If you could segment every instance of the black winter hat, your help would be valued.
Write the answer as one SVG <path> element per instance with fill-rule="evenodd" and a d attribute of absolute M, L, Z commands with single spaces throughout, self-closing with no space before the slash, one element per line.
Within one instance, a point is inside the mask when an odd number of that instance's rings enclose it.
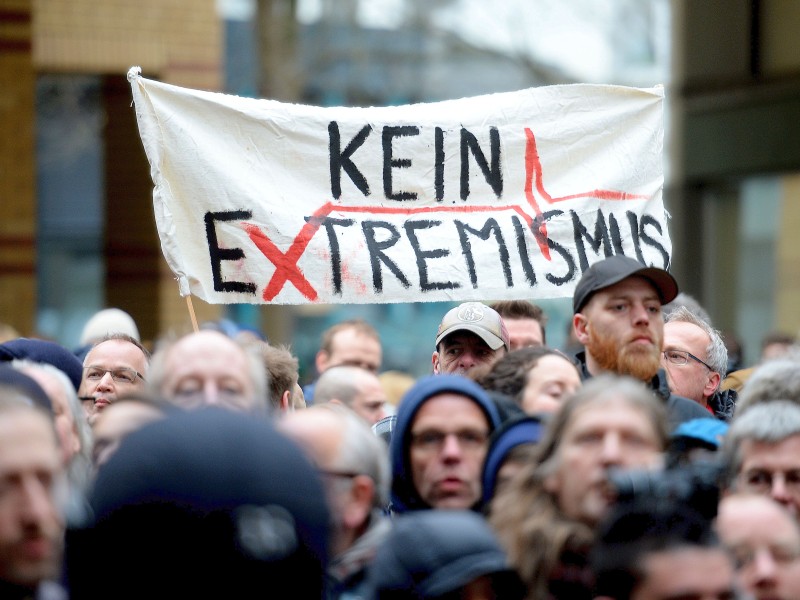
<path fill-rule="evenodd" d="M 244 598 L 268 596 L 277 590 L 296 598 L 322 598 L 327 556 L 327 542 L 330 523 L 324 489 L 317 473 L 300 447 L 265 420 L 210 406 L 194 411 L 173 413 L 128 435 L 106 464 L 100 468 L 89 500 L 94 516 L 91 522 L 69 526 L 66 548 L 68 583 L 76 598 L 107 598 L 110 592 L 114 598 Z"/>
<path fill-rule="evenodd" d="M 73 352 L 55 342 L 33 338 L 19 338 L 0 344 L 0 360 L 9 362 L 15 359 L 25 359 L 35 362 L 51 364 L 67 374 L 77 393 L 82 377 L 82 363 Z"/>

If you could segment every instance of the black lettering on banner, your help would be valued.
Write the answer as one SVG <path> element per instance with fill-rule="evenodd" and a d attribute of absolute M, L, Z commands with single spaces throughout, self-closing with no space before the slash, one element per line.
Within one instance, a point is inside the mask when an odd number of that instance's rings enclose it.
<path fill-rule="evenodd" d="M 440 248 L 432 250 L 422 250 L 416 232 L 417 229 L 429 229 L 441 225 L 441 221 L 422 220 L 420 221 L 408 221 L 404 223 L 404 229 L 415 253 L 416 260 L 419 276 L 421 291 L 456 289 L 462 287 L 459 283 L 450 281 L 440 282 L 430 282 L 428 278 L 428 272 L 427 259 L 441 258 L 450 255 L 449 249 Z"/>
<path fill-rule="evenodd" d="M 369 252 L 372 271 L 373 288 L 376 293 L 381 293 L 383 289 L 383 283 L 381 266 L 382 262 L 395 276 L 405 288 L 409 288 L 411 284 L 397 265 L 383 251 L 393 246 L 401 237 L 395 226 L 388 222 L 382 221 L 364 221 L 361 225 Z M 378 227 L 389 231 L 390 236 L 382 241 L 378 241 L 375 236 L 375 231 Z"/>
<path fill-rule="evenodd" d="M 351 227 L 355 222 L 351 219 L 337 219 L 330 217 L 325 217 L 321 223 L 325 228 L 328 237 L 331 254 L 331 265 L 333 289 L 335 294 L 342 295 L 341 258 L 341 254 L 337 236 L 334 228 L 335 226 L 344 227 Z M 311 217 L 306 217 L 307 222 Z"/>
<path fill-rule="evenodd" d="M 617 219 L 613 213 L 609 213 L 608 217 L 609 227 L 612 245 L 614 249 L 614 254 L 624 254 L 622 237 Z"/>
<path fill-rule="evenodd" d="M 589 266 L 589 262 L 587 258 L 584 243 L 584 239 L 588 242 L 590 247 L 596 255 L 598 255 L 602 244 L 602 253 L 604 257 L 611 256 L 612 252 L 608 229 L 602 211 L 598 209 L 596 215 L 594 237 L 591 236 L 575 211 L 570 211 L 573 223 L 575 247 L 578 253 L 579 264 L 582 272 L 586 270 Z"/>
<path fill-rule="evenodd" d="M 638 215 L 632 211 L 626 211 L 626 215 L 628 220 L 631 237 L 637 260 L 645 264 L 645 261 L 641 247 L 641 242 L 639 232 L 639 226 Z"/>
<path fill-rule="evenodd" d="M 418 195 L 414 192 L 402 191 L 394 192 L 392 182 L 392 168 L 409 168 L 412 163 L 411 159 L 405 158 L 394 159 L 393 154 L 393 150 L 392 141 L 394 137 L 411 136 L 419 135 L 419 128 L 416 126 L 384 126 L 382 134 L 383 160 L 383 186 L 386 199 L 402 201 L 407 200 L 415 200 Z"/>
<path fill-rule="evenodd" d="M 566 274 L 560 277 L 550 273 L 545 274 L 545 278 L 554 285 L 559 286 L 567 284 L 575 278 L 576 267 L 575 262 L 569 251 L 549 237 L 545 237 L 540 230 L 541 226 L 547 222 L 550 218 L 557 217 L 563 214 L 563 211 L 557 210 L 551 210 L 537 216 L 533 221 L 530 227 L 535 238 L 539 244 L 546 244 L 549 249 L 559 254 L 566 264 L 567 268 Z"/>
<path fill-rule="evenodd" d="M 498 248 L 501 263 L 507 287 L 513 287 L 513 280 L 509 263 L 509 253 L 499 225 L 495 219 L 491 218 L 487 220 L 482 229 L 478 230 L 458 220 L 454 220 L 459 235 L 462 251 L 467 263 L 470 279 L 473 289 L 478 289 L 478 283 L 471 243 L 467 233 L 475 235 L 485 242 L 490 238 L 490 236 L 494 235 Z"/>
<path fill-rule="evenodd" d="M 370 125 L 365 125 L 348 144 L 342 153 L 339 127 L 337 121 L 331 121 L 328 126 L 329 138 L 329 153 L 331 188 L 332 195 L 336 199 L 341 198 L 341 169 L 345 171 L 357 188 L 366 196 L 371 195 L 367 180 L 351 159 L 352 155 L 364 142 L 369 135 L 372 129 Z"/>
<path fill-rule="evenodd" d="M 512 221 L 516 234 L 517 247 L 525 277 L 528 282 L 532 287 L 536 285 L 536 277 L 534 269 L 529 256 L 527 245 L 527 238 L 525 234 L 525 230 L 520 220 L 517 216 L 513 216 Z"/>
<path fill-rule="evenodd" d="M 646 233 L 645 228 L 647 225 L 654 227 L 660 235 L 663 235 L 661 224 L 656 219 L 650 215 L 642 215 L 640 222 L 640 226 L 639 233 L 644 243 L 658 251 L 661 255 L 663 259 L 663 264 L 661 268 L 668 269 L 670 260 L 666 249 L 655 239 L 651 237 Z"/>
<path fill-rule="evenodd" d="M 256 286 L 253 282 L 230 281 L 223 281 L 221 273 L 221 261 L 233 261 L 245 258 L 244 251 L 240 248 L 220 248 L 215 227 L 215 221 L 225 222 L 246 220 L 252 217 L 251 211 L 240 210 L 236 211 L 205 212 L 204 219 L 210 258 L 214 290 L 220 292 L 235 292 L 255 294 Z"/>
<path fill-rule="evenodd" d="M 434 178 L 435 198 L 437 202 L 441 202 L 444 197 L 444 164 L 445 160 L 444 145 L 444 130 L 439 127 L 435 127 L 435 134 L 434 159 Z"/>
<path fill-rule="evenodd" d="M 470 193 L 469 182 L 469 152 L 473 155 L 485 178 L 498 198 L 502 197 L 503 187 L 503 179 L 500 158 L 500 138 L 498 128 L 490 127 L 490 144 L 491 162 L 490 166 L 474 134 L 462 127 L 461 132 L 461 143 L 460 147 L 461 161 L 460 196 L 462 200 L 467 200 Z"/>

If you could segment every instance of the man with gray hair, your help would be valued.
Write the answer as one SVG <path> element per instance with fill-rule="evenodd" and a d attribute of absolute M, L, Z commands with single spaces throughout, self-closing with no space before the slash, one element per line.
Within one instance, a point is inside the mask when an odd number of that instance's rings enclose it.
<path fill-rule="evenodd" d="M 379 379 L 372 371 L 356 366 L 336 366 L 328 369 L 321 375 L 316 384 L 314 395 L 314 404 L 321 404 L 329 402 L 339 403 L 348 407 L 365 420 L 370 426 L 375 424 L 386 416 L 385 410 L 387 398 Z"/>
<path fill-rule="evenodd" d="M 726 372 L 728 356 L 726 347 L 720 333 L 698 314 L 685 306 L 677 306 L 665 316 L 663 350 L 661 356 L 661 363 L 666 373 L 670 390 L 674 393 L 691 399 L 707 409 L 720 419 L 727 421 L 733 417 L 737 393 L 733 390 L 720 391 L 719 386 Z"/>
<path fill-rule="evenodd" d="M 299 444 L 315 464 L 325 483 L 326 497 L 333 517 L 333 529 L 330 548 L 332 559 L 327 571 L 330 599 L 361 597 L 366 571 L 376 551 L 390 530 L 391 521 L 384 511 L 388 504 L 390 470 L 387 447 L 357 415 L 341 405 L 328 403 L 315 405 L 304 410 L 286 414 L 278 423 L 278 428 Z M 322 375 L 330 373 L 331 368 Z"/>
<path fill-rule="evenodd" d="M 162 342 L 153 356 L 149 372 L 148 382 L 149 392 L 185 409 L 194 409 L 204 406 L 211 405 L 265 417 L 271 414 L 271 404 L 269 398 L 268 375 L 261 357 L 251 346 L 244 345 L 223 333 L 209 329 L 190 333 L 172 340 Z"/>
<path fill-rule="evenodd" d="M 790 400 L 800 404 L 800 361 L 797 355 L 791 354 L 784 357 L 774 359 L 761 364 L 754 369 L 739 393 L 736 409 L 736 416 L 740 415 L 751 406 L 777 399 Z"/>
<path fill-rule="evenodd" d="M 786 508 L 796 519 L 800 518 L 800 405 L 788 400 L 774 400 L 753 406 L 733 420 L 722 447 L 722 456 L 726 469 L 725 488 L 730 491 L 752 492 L 771 497 Z"/>

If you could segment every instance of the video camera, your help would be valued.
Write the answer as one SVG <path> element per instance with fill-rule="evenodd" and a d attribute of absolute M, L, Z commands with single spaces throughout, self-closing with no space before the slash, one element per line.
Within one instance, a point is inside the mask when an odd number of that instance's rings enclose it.
<path fill-rule="evenodd" d="M 636 502 L 638 504 L 650 502 L 655 506 L 666 502 L 684 504 L 692 507 L 705 518 L 712 519 L 716 516 L 721 490 L 720 485 L 724 467 L 717 460 L 703 460 L 695 462 L 675 465 L 661 470 L 643 470 L 615 469 L 610 471 L 609 480 L 617 495 L 617 504 Z"/>

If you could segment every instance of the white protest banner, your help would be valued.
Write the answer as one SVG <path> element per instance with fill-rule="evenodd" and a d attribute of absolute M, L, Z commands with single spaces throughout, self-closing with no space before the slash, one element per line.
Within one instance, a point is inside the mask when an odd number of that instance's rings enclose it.
<path fill-rule="evenodd" d="M 604 256 L 621 253 L 662 268 L 670 266 L 671 246 L 662 199 L 663 89 L 581 84 L 543 87 L 442 102 L 390 107 L 313 107 L 182 88 L 146 79 L 135 66 L 128 72 L 142 141 L 151 166 L 156 221 L 164 255 L 178 279 L 181 295 L 191 294 L 211 303 L 370 303 L 566 297 L 585 268 Z"/>

